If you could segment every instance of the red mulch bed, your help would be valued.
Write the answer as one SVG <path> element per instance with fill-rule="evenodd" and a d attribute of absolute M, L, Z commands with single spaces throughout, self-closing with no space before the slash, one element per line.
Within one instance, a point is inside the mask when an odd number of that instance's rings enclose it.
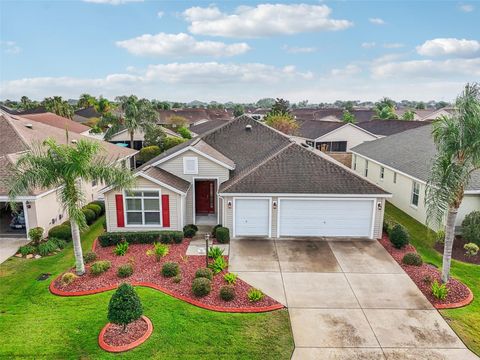
<path fill-rule="evenodd" d="M 466 250 L 462 247 L 468 242 L 461 237 L 457 235 L 454 242 L 452 251 L 452 255 L 453 259 L 464 262 L 473 264 L 480 265 L 480 252 L 474 256 L 470 256 L 466 255 Z M 437 242 L 434 247 L 440 254 L 443 254 L 444 248 L 444 244 Z"/>
<path fill-rule="evenodd" d="M 459 303 L 467 299 L 471 293 L 468 287 L 459 281 L 453 278 L 450 278 L 446 285 L 449 290 L 448 294 L 445 300 L 438 299 L 431 294 L 431 284 L 436 280 L 441 284 L 441 273 L 435 266 L 425 263 L 421 266 L 406 265 L 402 263 L 402 259 L 405 254 L 409 252 L 416 252 L 415 247 L 410 244 L 402 249 L 395 249 L 385 233 L 382 238 L 379 242 L 390 254 L 410 277 L 430 302 L 435 306 L 439 306 L 440 307 L 451 304 Z"/>
<path fill-rule="evenodd" d="M 147 322 L 141 318 L 133 322 L 128 325 L 125 332 L 123 332 L 123 325 L 110 324 L 103 336 L 103 341 L 108 345 L 116 347 L 121 346 L 128 345 L 139 339 L 147 332 L 148 328 Z"/>
<path fill-rule="evenodd" d="M 63 291 L 74 293 L 119 285 L 124 282 L 144 282 L 157 285 L 170 291 L 175 295 L 187 297 L 207 306 L 212 306 L 228 308 L 263 308 L 276 305 L 281 306 L 278 302 L 266 295 L 262 300 L 253 303 L 248 300 L 247 293 L 252 286 L 238 278 L 235 285 L 236 297 L 231 301 L 225 301 L 219 298 L 220 287 L 227 284 L 223 278 L 228 269 L 214 276 L 212 283 L 212 292 L 206 296 L 198 298 L 191 292 L 191 286 L 196 270 L 205 266 L 205 256 L 185 256 L 190 240 L 185 238 L 181 244 L 171 244 L 169 254 L 157 262 L 155 256 L 147 256 L 146 251 L 153 248 L 153 244 L 131 244 L 125 256 L 116 256 L 113 252 L 114 246 L 102 247 L 98 244 L 95 249 L 99 260 L 109 260 L 113 264 L 109 270 L 98 276 L 93 276 L 90 272 L 90 264 L 86 264 L 86 274 L 78 278 L 71 285 L 63 285 L 60 280 L 61 276 L 54 280 L 53 286 Z M 166 278 L 161 275 L 161 267 L 166 262 L 178 262 L 182 278 L 181 283 L 174 283 L 172 278 Z M 134 273 L 130 277 L 123 279 L 117 276 L 117 267 L 132 261 L 134 265 Z M 229 256 L 225 256 L 227 263 Z"/>

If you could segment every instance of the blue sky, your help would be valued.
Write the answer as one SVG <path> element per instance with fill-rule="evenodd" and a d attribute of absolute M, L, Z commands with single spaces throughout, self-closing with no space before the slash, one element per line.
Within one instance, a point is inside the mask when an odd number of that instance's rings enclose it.
<path fill-rule="evenodd" d="M 376 100 L 385 95 L 395 99 L 452 100 L 466 82 L 480 80 L 480 3 L 445 1 L 399 2 L 387 1 L 241 2 L 234 1 L 213 3 L 209 2 L 116 0 L 58 1 L 0 1 L 0 98 L 19 98 L 22 94 L 38 99 L 55 94 L 74 99 L 83 92 L 110 97 L 132 93 L 150 98 L 183 101 L 254 101 L 262 97 L 284 97 L 292 101 L 308 100 L 312 102 L 332 101 L 336 99 Z"/>

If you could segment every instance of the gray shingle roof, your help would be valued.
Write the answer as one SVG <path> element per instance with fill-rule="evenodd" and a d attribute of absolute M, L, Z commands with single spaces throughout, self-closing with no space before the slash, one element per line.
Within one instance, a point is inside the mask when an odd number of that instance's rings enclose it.
<path fill-rule="evenodd" d="M 155 167 L 151 167 L 143 172 L 147 175 L 159 181 L 175 188 L 185 193 L 186 193 L 190 186 L 189 182 L 171 173 L 159 168 Z"/>
<path fill-rule="evenodd" d="M 197 125 L 191 125 L 189 129 L 196 134 L 201 135 L 227 123 L 228 120 L 210 120 Z"/>
<path fill-rule="evenodd" d="M 411 129 L 430 124 L 427 122 L 417 121 L 395 120 L 370 120 L 372 121 L 362 122 L 355 125 L 376 135 L 380 135 L 387 136 L 391 135 Z"/>
<path fill-rule="evenodd" d="M 299 127 L 297 131 L 297 134 L 302 137 L 313 140 L 345 125 L 345 123 L 343 122 L 319 121 L 317 120 L 306 120 L 308 121 L 299 122 Z"/>
<path fill-rule="evenodd" d="M 353 148 L 352 151 L 395 169 L 423 181 L 427 181 L 429 176 L 433 158 L 436 153 L 436 148 L 431 134 L 432 128 L 431 124 L 408 130 L 383 138 L 368 142 L 363 143 Z M 480 190 L 480 171 L 477 171 L 472 174 L 471 180 L 466 190 Z"/>

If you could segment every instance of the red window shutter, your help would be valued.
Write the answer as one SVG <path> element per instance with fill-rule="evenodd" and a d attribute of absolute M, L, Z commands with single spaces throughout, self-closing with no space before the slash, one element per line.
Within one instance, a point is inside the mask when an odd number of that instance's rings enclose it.
<path fill-rule="evenodd" d="M 162 195 L 162 221 L 163 227 L 170 227 L 170 222 L 169 203 L 169 195 Z"/>
<path fill-rule="evenodd" d="M 116 204 L 117 224 L 118 227 L 124 227 L 125 225 L 124 212 L 123 199 L 123 195 L 119 194 L 115 194 Z"/>

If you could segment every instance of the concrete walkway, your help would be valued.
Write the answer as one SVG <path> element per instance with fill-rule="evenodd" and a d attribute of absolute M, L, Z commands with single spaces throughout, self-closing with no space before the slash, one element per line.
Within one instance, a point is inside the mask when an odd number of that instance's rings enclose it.
<path fill-rule="evenodd" d="M 20 246 L 22 246 L 28 243 L 27 239 L 25 238 L 2 237 L 0 237 L 0 264 L 4 262 L 16 253 Z"/>
<path fill-rule="evenodd" d="M 295 344 L 295 349 L 292 359 L 298 360 L 321 359 L 379 359 L 398 360 L 402 359 L 467 360 L 479 359 L 468 350 L 442 317 L 432 306 L 402 269 L 377 241 L 343 241 L 232 239 L 230 247 L 230 259 L 229 270 L 236 273 L 246 281 L 288 307 Z"/>

